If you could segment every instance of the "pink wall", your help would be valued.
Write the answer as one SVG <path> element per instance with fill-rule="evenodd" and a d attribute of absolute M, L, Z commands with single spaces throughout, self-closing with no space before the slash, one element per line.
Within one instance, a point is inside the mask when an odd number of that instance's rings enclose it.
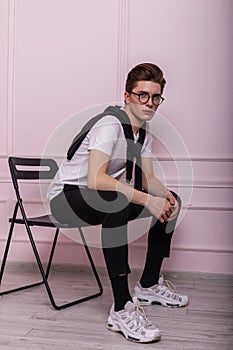
<path fill-rule="evenodd" d="M 166 261 L 165 268 L 172 270 L 186 270 L 231 273 L 233 247 L 232 228 L 233 193 L 232 164 L 232 40 L 233 4 L 231 0 L 144 0 L 88 0 L 84 1 L 70 0 L 0 0 L 0 7 L 0 175 L 0 257 L 4 247 L 8 229 L 8 219 L 14 206 L 14 196 L 7 166 L 8 155 L 40 156 L 57 128 L 76 112 L 97 105 L 122 100 L 126 73 L 135 64 L 145 61 L 157 62 L 163 69 L 168 82 L 164 94 L 166 101 L 160 110 L 161 115 L 177 130 L 187 146 L 192 162 L 194 176 L 192 182 L 188 176 L 178 180 L 177 169 L 186 169 L 191 165 L 186 152 L 178 151 L 175 155 L 175 167 L 167 148 L 156 142 L 156 153 L 159 159 L 154 166 L 166 174 L 164 179 L 168 186 L 181 193 L 193 190 L 191 206 L 177 228 L 170 260 Z M 56 258 L 58 262 L 70 262 L 85 262 L 74 242 L 64 237 Z M 26 240 L 22 228 L 17 230 L 14 253 L 10 258 L 17 260 L 31 260 L 31 255 L 26 253 Z M 130 256 L 133 266 L 142 266 L 145 248 L 145 236 L 131 244 Z M 27 206 L 30 213 L 44 210 L 39 204 L 41 195 L 32 193 L 30 186 L 27 182 L 24 186 L 26 192 Z M 50 239 L 41 230 L 38 236 L 38 243 L 43 257 L 47 253 Z M 102 254 L 98 248 L 93 250 L 99 264 L 103 264 Z M 87 233 L 90 240 L 100 231 L 96 229 Z M 152 126 L 156 133 L 159 127 L 154 121 Z M 76 120 L 78 129 L 82 123 L 81 118 Z M 141 222 L 140 227 L 143 231 L 145 223 Z M 129 227 L 132 232 L 138 225 Z M 59 150 L 53 154 L 59 158 Z"/>

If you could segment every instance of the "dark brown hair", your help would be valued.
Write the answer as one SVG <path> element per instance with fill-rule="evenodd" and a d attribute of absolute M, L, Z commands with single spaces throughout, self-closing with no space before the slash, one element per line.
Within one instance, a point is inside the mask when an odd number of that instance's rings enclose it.
<path fill-rule="evenodd" d="M 152 81 L 161 85 L 161 92 L 162 94 L 166 82 L 165 78 L 164 78 L 162 70 L 156 65 L 151 63 L 141 63 L 143 64 L 139 64 L 133 68 L 131 70 L 128 74 L 126 82 L 125 89 L 126 92 L 130 92 L 134 89 L 137 84 L 138 81 Z"/>

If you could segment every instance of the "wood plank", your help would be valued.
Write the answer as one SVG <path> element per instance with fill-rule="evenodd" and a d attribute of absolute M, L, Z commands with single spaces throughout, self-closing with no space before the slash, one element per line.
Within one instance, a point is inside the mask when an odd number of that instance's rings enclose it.
<path fill-rule="evenodd" d="M 233 346 L 233 287 L 233 275 L 168 272 L 164 275 L 175 284 L 180 293 L 187 293 L 190 297 L 190 304 L 184 308 L 167 308 L 157 305 L 143 307 L 150 318 L 160 329 L 162 333 L 162 339 L 159 343 L 138 345 L 128 341 L 121 335 L 107 330 L 106 322 L 112 302 L 112 294 L 108 278 L 105 269 L 98 268 L 104 288 L 104 294 L 100 297 L 64 310 L 56 311 L 51 307 L 45 288 L 42 286 L 8 295 L 2 296 L 0 300 L 0 350 L 65 350 L 110 350 L 130 350 L 138 346 L 143 349 L 186 350 L 192 349 L 199 350 L 231 350 Z M 59 302 L 65 302 L 85 293 L 90 293 L 95 287 L 90 270 L 86 267 L 56 265 L 53 269 L 51 276 L 51 285 Z M 10 263 L 7 268 L 1 291 L 6 287 L 17 285 L 22 281 L 34 281 L 39 278 L 34 265 L 25 263 Z M 134 270 L 129 277 L 131 291 L 140 276 L 140 270 Z"/>

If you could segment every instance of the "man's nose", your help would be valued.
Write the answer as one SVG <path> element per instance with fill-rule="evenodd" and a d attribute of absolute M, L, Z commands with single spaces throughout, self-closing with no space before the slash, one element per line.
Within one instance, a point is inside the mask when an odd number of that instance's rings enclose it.
<path fill-rule="evenodd" d="M 153 100 L 152 102 L 153 97 L 151 96 L 149 96 L 149 98 L 147 102 L 147 105 L 151 107 L 153 107 Z"/>

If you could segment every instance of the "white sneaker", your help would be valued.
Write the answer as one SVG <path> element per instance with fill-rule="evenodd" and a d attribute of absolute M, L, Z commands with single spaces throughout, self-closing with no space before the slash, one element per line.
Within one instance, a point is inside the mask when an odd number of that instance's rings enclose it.
<path fill-rule="evenodd" d="M 141 343 L 147 343 L 154 342 L 159 340 L 161 336 L 159 329 L 152 325 L 152 324 L 147 318 L 144 311 L 138 302 L 137 298 L 133 298 L 133 302 L 129 301 L 125 305 L 124 309 L 117 312 L 114 311 L 114 306 L 112 306 L 108 319 L 107 328 L 112 331 L 121 332 L 128 340 Z"/>
<path fill-rule="evenodd" d="M 159 283 L 149 288 L 143 288 L 138 281 L 135 287 L 134 295 L 139 301 L 141 305 L 162 304 L 163 306 L 178 307 L 186 306 L 189 301 L 188 296 L 184 295 L 179 295 L 177 292 L 175 287 L 170 281 L 164 280 L 162 275 L 159 279 Z"/>

